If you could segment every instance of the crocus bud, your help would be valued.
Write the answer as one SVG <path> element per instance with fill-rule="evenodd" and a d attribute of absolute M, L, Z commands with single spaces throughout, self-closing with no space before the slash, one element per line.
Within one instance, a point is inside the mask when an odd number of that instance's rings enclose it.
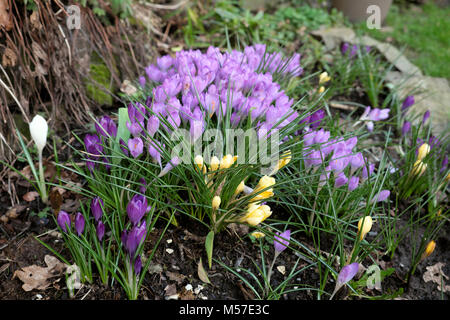
<path fill-rule="evenodd" d="M 140 185 L 139 190 L 140 193 L 145 194 L 147 188 L 147 184 L 145 178 L 140 178 L 139 181 Z"/>
<path fill-rule="evenodd" d="M 402 134 L 403 136 L 407 134 L 411 129 L 411 122 L 407 121 L 405 121 L 402 128 Z"/>
<path fill-rule="evenodd" d="M 354 263 L 344 266 L 339 273 L 337 281 L 337 283 L 342 285 L 350 281 L 358 273 L 359 267 L 359 263 L 355 262 Z"/>
<path fill-rule="evenodd" d="M 344 54 L 348 51 L 349 47 L 349 44 L 345 42 L 344 42 L 341 47 L 341 53 Z"/>
<path fill-rule="evenodd" d="M 117 127 L 114 121 L 108 116 L 103 116 L 103 117 L 99 119 L 98 124 L 96 121 L 95 126 L 96 130 L 99 135 L 106 137 L 110 136 L 115 137 L 116 137 L 117 133 Z"/>
<path fill-rule="evenodd" d="M 431 149 L 429 145 L 427 143 L 423 143 L 419 148 L 418 151 L 417 160 L 421 161 L 427 156 Z"/>
<path fill-rule="evenodd" d="M 360 240 L 362 240 L 365 236 L 371 229 L 373 222 L 371 217 L 370 216 L 366 216 L 366 217 L 360 219 L 358 223 L 358 232 L 360 235 Z"/>
<path fill-rule="evenodd" d="M 198 166 L 199 170 L 202 171 L 204 164 L 203 166 L 204 161 L 202 156 L 201 155 L 197 155 L 194 159 L 194 163 Z"/>
<path fill-rule="evenodd" d="M 328 74 L 327 72 L 324 72 L 320 74 L 319 79 L 319 84 L 322 84 L 327 82 L 331 80 L 331 78 Z"/>
<path fill-rule="evenodd" d="M 320 94 L 324 92 L 325 91 L 325 87 L 324 86 L 320 86 L 318 90 L 319 95 Z"/>
<path fill-rule="evenodd" d="M 158 117 L 155 115 L 153 115 L 149 117 L 147 124 L 147 131 L 150 136 L 153 137 L 154 135 L 158 130 L 160 125 L 160 121 Z"/>
<path fill-rule="evenodd" d="M 225 155 L 220 163 L 220 169 L 226 169 L 232 166 L 234 162 L 234 159 L 232 155 L 230 154 L 226 155 Z"/>
<path fill-rule="evenodd" d="M 67 212 L 61 210 L 58 215 L 57 220 L 57 222 L 61 229 L 65 232 L 67 232 L 67 229 L 70 228 L 71 222 L 70 217 Z"/>
<path fill-rule="evenodd" d="M 139 195 L 134 195 L 130 201 L 129 202 L 126 209 L 127 210 L 127 214 L 130 220 L 133 225 L 137 225 L 148 210 L 148 203 L 146 197 Z"/>
<path fill-rule="evenodd" d="M 353 176 L 349 179 L 348 184 L 348 189 L 350 192 L 354 190 L 358 187 L 359 181 L 359 177 L 355 176 Z"/>
<path fill-rule="evenodd" d="M 422 260 L 430 256 L 435 249 L 436 245 L 436 242 L 433 240 L 427 244 L 427 245 L 424 252 L 423 253 L 420 260 Z"/>
<path fill-rule="evenodd" d="M 419 176 L 419 177 L 423 175 L 427 168 L 427 164 L 422 162 L 423 161 L 418 160 L 414 163 L 413 168 L 411 171 L 411 175 L 415 176 Z"/>
<path fill-rule="evenodd" d="M 241 182 L 236 189 L 235 193 L 233 194 L 236 195 L 237 195 L 244 191 L 245 185 L 244 181 L 241 181 Z"/>
<path fill-rule="evenodd" d="M 162 177 L 163 176 L 173 169 L 173 168 L 177 166 L 181 163 L 181 159 L 177 156 L 176 156 L 172 158 L 161 171 L 158 177 Z"/>
<path fill-rule="evenodd" d="M 278 161 L 277 170 L 279 170 L 285 166 L 290 162 L 292 157 L 291 155 L 291 151 L 289 150 L 282 154 L 280 161 Z"/>
<path fill-rule="evenodd" d="M 388 190 L 382 190 L 373 198 L 372 202 L 376 201 L 377 202 L 385 201 L 385 200 L 389 198 L 390 194 L 390 191 Z"/>
<path fill-rule="evenodd" d="M 411 96 L 407 96 L 404 101 L 402 105 L 402 106 L 401 110 L 403 111 L 411 106 L 415 103 L 414 98 L 414 96 L 410 95 Z"/>
<path fill-rule="evenodd" d="M 96 228 L 96 233 L 99 240 L 100 241 L 102 241 L 103 238 L 105 233 L 105 225 L 101 222 L 103 221 L 99 221 Z"/>
<path fill-rule="evenodd" d="M 331 296 L 330 299 L 331 300 L 338 290 L 345 284 L 354 278 L 357 273 L 358 273 L 359 269 L 359 263 L 355 262 L 350 264 L 343 267 L 340 272 L 339 272 L 334 291 Z"/>
<path fill-rule="evenodd" d="M 219 208 L 221 201 L 221 200 L 220 196 L 214 196 L 213 200 L 212 201 L 212 208 L 213 210 L 217 210 Z"/>
<path fill-rule="evenodd" d="M 39 152 L 41 153 L 46 144 L 47 138 L 48 129 L 48 125 L 46 121 L 42 116 L 38 115 L 36 115 L 32 120 L 29 125 L 30 133 L 37 147 Z"/>
<path fill-rule="evenodd" d="M 144 88 L 146 83 L 146 78 L 144 76 L 140 76 L 139 79 L 139 83 L 142 88 Z"/>
<path fill-rule="evenodd" d="M 91 202 L 90 209 L 91 207 L 91 211 L 96 221 L 97 221 L 102 217 L 103 213 L 103 209 L 104 203 L 103 205 L 103 200 L 98 197 L 94 197 Z"/>
<path fill-rule="evenodd" d="M 425 124 L 429 118 L 430 116 L 430 110 L 428 110 L 424 113 L 423 117 L 422 124 Z"/>
<path fill-rule="evenodd" d="M 275 178 L 271 177 L 267 176 L 264 176 L 260 179 L 258 184 L 255 190 L 256 191 L 262 190 L 270 187 L 275 184 Z"/>
<path fill-rule="evenodd" d="M 261 206 L 259 205 L 254 204 L 250 204 L 248 208 L 247 213 L 241 220 L 241 222 L 245 222 L 249 224 L 250 225 L 255 226 L 262 222 L 265 218 L 265 214 L 263 210 L 261 210 Z"/>
<path fill-rule="evenodd" d="M 220 163 L 219 159 L 215 156 L 214 155 L 211 159 L 210 166 L 210 170 L 212 171 L 216 171 L 219 167 Z"/>
<path fill-rule="evenodd" d="M 140 256 L 139 254 L 136 258 L 134 266 L 134 269 L 135 275 L 139 275 L 142 269 L 142 261 L 140 257 Z"/>
<path fill-rule="evenodd" d="M 83 215 L 79 212 L 76 215 L 74 223 L 75 225 L 75 229 L 79 237 L 83 233 L 85 225 L 85 220 Z"/>
<path fill-rule="evenodd" d="M 263 232 L 255 231 L 251 233 L 251 236 L 255 237 L 257 239 L 264 237 L 266 235 Z"/>
<path fill-rule="evenodd" d="M 139 137 L 135 137 L 137 138 L 129 139 L 128 142 L 128 147 L 132 156 L 135 158 L 136 158 L 143 153 L 143 147 L 144 147 L 142 139 Z"/>
<path fill-rule="evenodd" d="M 282 233 L 277 232 L 275 236 L 274 237 L 274 247 L 277 252 L 281 252 L 283 251 L 289 246 L 291 230 L 287 230 Z"/>

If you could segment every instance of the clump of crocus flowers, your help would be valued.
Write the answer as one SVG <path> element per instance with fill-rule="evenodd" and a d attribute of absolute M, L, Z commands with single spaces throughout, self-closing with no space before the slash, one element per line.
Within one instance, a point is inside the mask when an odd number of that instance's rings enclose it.
<path fill-rule="evenodd" d="M 227 204 L 223 204 L 220 192 L 225 188 L 228 182 L 227 178 L 223 179 L 219 176 L 227 169 L 239 165 L 237 162 L 237 156 L 227 155 L 223 156 L 221 160 L 215 156 L 211 157 L 209 166 L 205 164 L 202 156 L 198 155 L 194 158 L 194 165 L 199 173 L 204 175 L 203 182 L 213 194 L 211 199 L 212 219 L 213 224 L 238 222 L 245 223 L 255 227 L 269 217 L 272 213 L 271 209 L 265 202 L 274 195 L 273 188 L 276 182 L 274 177 L 266 175 L 261 177 L 258 183 L 254 189 L 246 185 L 244 180 L 239 183 L 235 190 L 232 198 Z M 236 203 L 239 203 L 240 197 L 247 197 L 247 208 L 243 214 L 238 213 L 228 214 L 229 211 L 235 209 Z M 290 151 L 284 153 L 272 171 L 273 174 L 289 163 L 291 158 Z M 220 179 L 220 188 L 213 189 L 215 179 Z M 219 229 L 218 224 L 214 229 Z"/>

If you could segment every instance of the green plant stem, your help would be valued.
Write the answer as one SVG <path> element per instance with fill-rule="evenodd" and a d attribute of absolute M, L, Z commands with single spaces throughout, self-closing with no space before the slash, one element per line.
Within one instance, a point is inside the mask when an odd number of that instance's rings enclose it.
<path fill-rule="evenodd" d="M 266 285 L 266 296 L 268 296 L 268 295 L 270 284 L 271 277 L 273 268 L 276 260 L 280 253 L 280 252 L 275 250 L 274 257 L 268 271 L 268 275 Z"/>
<path fill-rule="evenodd" d="M 41 149 L 39 152 L 39 187 L 41 191 L 41 199 L 44 204 L 48 204 L 48 199 L 47 192 L 45 184 L 44 172 L 43 168 L 42 151 Z"/>

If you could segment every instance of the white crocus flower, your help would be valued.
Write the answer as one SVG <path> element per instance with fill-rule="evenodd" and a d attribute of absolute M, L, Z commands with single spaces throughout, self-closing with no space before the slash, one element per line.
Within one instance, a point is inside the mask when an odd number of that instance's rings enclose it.
<path fill-rule="evenodd" d="M 41 199 L 43 203 L 47 204 L 48 200 L 47 192 L 45 182 L 43 166 L 42 159 L 42 152 L 46 144 L 47 140 L 48 129 L 48 125 L 45 119 L 41 115 L 36 115 L 32 120 L 29 125 L 30 133 L 38 149 L 39 163 L 39 184 Z"/>
<path fill-rule="evenodd" d="M 38 115 L 36 115 L 32 120 L 29 125 L 31 135 L 38 149 L 39 153 L 41 153 L 46 144 L 47 138 L 48 129 L 48 125 L 46 121 L 42 116 Z"/>

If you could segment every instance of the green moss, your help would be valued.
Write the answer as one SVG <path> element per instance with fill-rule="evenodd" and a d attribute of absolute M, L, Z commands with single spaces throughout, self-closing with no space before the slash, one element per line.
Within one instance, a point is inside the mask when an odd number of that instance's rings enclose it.
<path fill-rule="evenodd" d="M 86 80 L 86 88 L 88 97 L 92 99 L 97 103 L 101 105 L 106 105 L 111 106 L 113 102 L 112 95 L 107 92 L 113 92 L 114 89 L 112 85 L 111 77 L 111 73 L 107 66 L 104 64 L 98 56 L 93 55 L 92 60 L 90 66 L 89 77 L 90 79 Z"/>

